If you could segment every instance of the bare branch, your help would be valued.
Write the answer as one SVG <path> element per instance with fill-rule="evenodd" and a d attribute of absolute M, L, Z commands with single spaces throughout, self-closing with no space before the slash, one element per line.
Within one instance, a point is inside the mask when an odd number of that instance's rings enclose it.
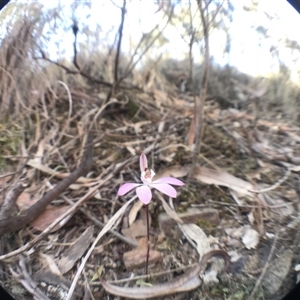
<path fill-rule="evenodd" d="M 160 36 L 169 23 L 173 15 L 173 7 L 169 15 L 169 17 L 165 25 L 153 39 L 148 45 L 145 50 L 144 50 L 136 61 L 130 66 L 130 64 L 127 66 L 125 74 L 119 79 L 119 82 L 128 76 L 128 75 L 134 68 L 142 58 L 145 54 L 152 46 L 155 42 Z M 139 47 L 143 38 L 142 38 L 137 48 Z M 130 63 L 133 61 L 133 57 L 135 56 L 132 56 Z M 154 28 L 152 32 L 155 30 Z"/>
<path fill-rule="evenodd" d="M 11 217 L 13 213 L 14 209 L 16 209 L 15 203 L 22 192 L 23 192 L 27 185 L 21 182 L 14 187 L 14 188 L 9 191 L 4 199 L 3 203 L 0 209 L 0 220 L 6 219 Z"/>
<path fill-rule="evenodd" d="M 77 59 L 77 34 L 79 29 L 78 26 L 76 19 L 75 21 L 74 19 L 72 29 L 73 30 L 74 38 L 73 48 L 74 50 L 74 55 L 73 62 L 75 66 L 79 71 L 80 69 Z"/>
<path fill-rule="evenodd" d="M 84 77 L 96 83 L 104 85 L 110 87 L 112 86 L 112 84 L 108 82 L 101 80 L 98 79 L 93 77 L 81 70 L 80 69 L 76 70 L 72 70 L 64 65 L 57 62 L 53 61 L 45 56 L 43 54 L 42 57 L 35 57 L 35 59 L 43 59 L 62 68 L 63 69 L 68 73 L 71 74 L 79 74 Z"/>
<path fill-rule="evenodd" d="M 121 23 L 118 32 L 118 40 L 116 57 L 115 62 L 114 79 L 115 82 L 119 81 L 118 80 L 118 72 L 119 62 L 121 47 L 122 40 L 123 34 L 124 23 L 125 19 L 126 7 L 126 0 L 123 0 L 123 6 L 121 10 Z"/>

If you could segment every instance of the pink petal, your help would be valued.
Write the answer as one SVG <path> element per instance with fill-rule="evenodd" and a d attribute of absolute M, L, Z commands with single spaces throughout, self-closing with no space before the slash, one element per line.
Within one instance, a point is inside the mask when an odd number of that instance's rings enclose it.
<path fill-rule="evenodd" d="M 152 184 L 148 184 L 152 187 L 169 196 L 173 198 L 176 198 L 177 194 L 176 190 L 170 185 L 166 183 L 150 183 Z"/>
<path fill-rule="evenodd" d="M 175 178 L 171 177 L 164 177 L 159 179 L 158 179 L 152 182 L 153 183 L 166 183 L 174 185 L 181 186 L 186 185 L 183 182 Z"/>
<path fill-rule="evenodd" d="M 151 190 L 148 185 L 142 185 L 136 189 L 136 192 L 139 198 L 143 203 L 147 205 L 151 200 L 152 196 L 152 194 Z"/>
<path fill-rule="evenodd" d="M 140 186 L 140 184 L 134 183 L 126 183 L 122 185 L 119 189 L 117 194 L 119 195 L 117 196 L 122 196 L 124 195 L 133 189 L 138 186 Z"/>
<path fill-rule="evenodd" d="M 148 168 L 147 158 L 145 154 L 143 152 L 140 156 L 140 166 L 141 172 L 144 172 L 146 168 Z"/>

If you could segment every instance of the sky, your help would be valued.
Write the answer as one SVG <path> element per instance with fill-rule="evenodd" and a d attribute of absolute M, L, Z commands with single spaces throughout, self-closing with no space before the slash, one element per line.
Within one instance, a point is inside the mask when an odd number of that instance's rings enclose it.
<path fill-rule="evenodd" d="M 258 8 L 256 12 L 248 12 L 243 9 L 243 5 L 251 5 L 251 0 L 230 0 L 234 7 L 233 20 L 230 25 L 231 45 L 231 51 L 229 57 L 223 51 L 227 36 L 220 30 L 214 30 L 210 37 L 210 50 L 215 62 L 221 65 L 229 64 L 237 67 L 240 71 L 253 76 L 271 76 L 279 71 L 278 58 L 273 50 L 269 51 L 273 45 L 280 53 L 279 58 L 291 69 L 293 81 L 299 82 L 299 74 L 300 69 L 299 52 L 292 53 L 291 49 L 287 49 L 284 45 L 285 38 L 297 41 L 300 45 L 300 16 L 286 0 L 258 0 Z M 127 22 L 125 28 L 122 49 L 128 50 L 132 41 L 137 42 L 143 33 L 147 33 L 156 25 L 163 26 L 163 11 L 156 12 L 159 6 L 153 0 L 132 0 L 127 2 Z M 88 24 L 91 31 L 96 30 L 96 23 L 101 24 L 102 31 L 98 35 L 112 41 L 114 40 L 116 28 L 120 25 L 120 9 L 116 6 L 122 6 L 122 0 L 105 0 L 99 1 L 95 0 L 90 2 L 89 7 L 75 11 L 75 18 L 84 18 L 89 15 Z M 154 57 L 163 52 L 179 60 L 185 57 L 188 49 L 177 29 L 169 27 L 164 33 L 169 40 L 168 44 L 160 48 L 153 48 L 150 54 Z M 66 34 L 58 35 L 60 39 L 59 46 L 60 51 L 63 44 L 65 55 L 71 57 L 73 53 L 72 47 L 73 37 L 71 30 Z M 268 38 L 259 35 L 255 29 L 258 25 L 268 29 L 267 33 Z M 58 5 L 56 0 L 40 0 L 46 8 Z M 194 47 L 195 62 L 201 63 L 202 58 L 198 47 Z M 54 42 L 48 48 L 52 58 L 56 56 L 57 49 Z M 67 4 L 73 2 L 69 0 L 61 0 L 60 3 Z M 79 35 L 78 40 L 86 38 L 84 34 Z M 272 21 L 266 16 L 272 16 Z M 70 27 L 72 23 L 69 17 Z"/>
<path fill-rule="evenodd" d="M 298 73 L 300 69 L 300 63 L 298 59 L 295 64 L 295 59 L 300 56 L 299 52 L 292 56 L 290 49 L 287 50 L 282 43 L 286 37 L 292 40 L 296 40 L 300 45 L 300 37 L 299 33 L 300 23 L 300 16 L 288 2 L 284 0 L 259 0 L 257 12 L 253 13 L 248 12 L 243 9 L 243 5 L 251 3 L 251 1 L 243 0 L 231 0 L 234 9 L 230 33 L 232 37 L 231 52 L 229 58 L 229 63 L 235 66 L 241 71 L 253 76 L 269 76 L 279 71 L 278 58 L 270 52 L 271 46 L 274 45 L 278 48 L 282 60 L 292 68 L 292 79 L 299 83 Z M 128 5 L 129 19 L 131 20 L 129 29 L 132 36 L 138 40 L 140 31 L 147 32 L 160 22 L 162 12 L 154 13 L 157 9 L 157 5 L 153 5 L 153 1 L 133 1 Z M 214 61 L 222 65 L 228 64 L 228 57 L 224 56 L 223 49 L 226 42 L 226 36 L 222 30 L 215 30 L 210 37 L 210 43 L 211 55 L 214 56 Z M 165 33 L 170 41 L 169 45 L 162 50 L 170 52 L 170 55 L 179 59 L 183 59 L 186 54 L 187 49 L 187 45 L 178 34 L 174 28 L 168 28 Z M 255 29 L 259 25 L 268 28 L 267 34 L 271 37 L 266 39 L 258 35 Z M 194 47 L 194 51 L 195 61 L 203 59 L 199 55 L 199 51 L 198 47 Z M 267 18 L 266 13 L 274 18 L 271 20 Z M 94 2 L 95 8 L 97 11 L 96 1 Z M 117 9 L 115 14 L 120 15 Z"/>
<path fill-rule="evenodd" d="M 231 63 L 239 67 L 240 70 L 255 75 L 261 75 L 266 76 L 273 72 L 278 72 L 278 61 L 270 50 L 272 45 L 278 48 L 282 61 L 293 69 L 293 80 L 298 81 L 298 73 L 300 69 L 299 52 L 292 54 L 290 49 L 286 49 L 283 43 L 285 38 L 297 41 L 300 45 L 300 36 L 299 32 L 300 24 L 300 16 L 296 10 L 286 1 L 280 0 L 259 0 L 258 10 L 255 14 L 255 17 L 251 14 L 244 11 L 241 5 L 237 5 L 239 1 L 234 1 L 236 9 L 234 13 L 233 20 L 234 20 L 232 29 L 233 41 L 232 49 L 234 50 L 231 54 Z M 260 37 L 251 26 L 259 26 L 259 24 L 269 29 L 267 33 L 271 38 L 267 39 Z M 266 13 L 274 17 L 273 21 L 267 18 Z"/>

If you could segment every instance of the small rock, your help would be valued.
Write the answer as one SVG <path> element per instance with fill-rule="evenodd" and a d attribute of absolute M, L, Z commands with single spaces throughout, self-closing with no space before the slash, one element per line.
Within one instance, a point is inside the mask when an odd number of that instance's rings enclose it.
<path fill-rule="evenodd" d="M 245 245 L 247 249 L 251 249 L 254 248 L 254 250 L 259 242 L 259 233 L 255 230 L 251 228 L 246 228 L 246 229 L 242 238 L 242 240 Z"/>
<path fill-rule="evenodd" d="M 231 247 L 236 249 L 237 248 L 241 247 L 242 245 L 240 241 L 236 239 L 232 238 L 229 238 L 226 244 L 227 244 L 227 246 Z"/>
<path fill-rule="evenodd" d="M 216 270 L 210 270 L 206 272 L 205 273 L 202 277 L 204 282 L 205 283 L 219 283 L 219 281 L 217 277 L 218 274 Z"/>
<path fill-rule="evenodd" d="M 242 237 L 244 231 L 244 227 L 242 225 L 241 227 L 235 228 L 226 228 L 225 231 L 226 234 L 233 238 L 237 238 L 237 239 Z"/>
<path fill-rule="evenodd" d="M 233 263 L 237 261 L 241 258 L 241 255 L 239 254 L 234 250 L 230 251 L 227 253 L 229 254 L 231 258 L 230 261 Z"/>

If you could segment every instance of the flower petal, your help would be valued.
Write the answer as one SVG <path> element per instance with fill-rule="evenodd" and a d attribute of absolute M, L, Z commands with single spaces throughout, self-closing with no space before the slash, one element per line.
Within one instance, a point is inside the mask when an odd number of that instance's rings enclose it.
<path fill-rule="evenodd" d="M 136 187 L 140 186 L 142 184 L 132 183 L 126 183 L 122 185 L 119 189 L 117 194 L 119 195 L 117 196 L 122 196 L 124 195 Z"/>
<path fill-rule="evenodd" d="M 176 190 L 170 185 L 166 183 L 152 183 L 148 185 L 150 186 L 169 196 L 173 198 L 176 198 L 177 194 Z"/>
<path fill-rule="evenodd" d="M 142 185 L 136 189 L 136 192 L 139 198 L 143 203 L 147 205 L 151 201 L 152 195 L 151 189 L 150 189 L 148 185 Z"/>
<path fill-rule="evenodd" d="M 140 156 L 140 168 L 141 172 L 144 172 L 146 168 L 148 168 L 147 158 L 145 154 L 143 152 Z"/>
<path fill-rule="evenodd" d="M 171 177 L 162 177 L 164 178 L 160 178 L 152 182 L 153 183 L 166 183 L 174 185 L 181 186 L 186 185 L 183 182 L 175 178 Z"/>

